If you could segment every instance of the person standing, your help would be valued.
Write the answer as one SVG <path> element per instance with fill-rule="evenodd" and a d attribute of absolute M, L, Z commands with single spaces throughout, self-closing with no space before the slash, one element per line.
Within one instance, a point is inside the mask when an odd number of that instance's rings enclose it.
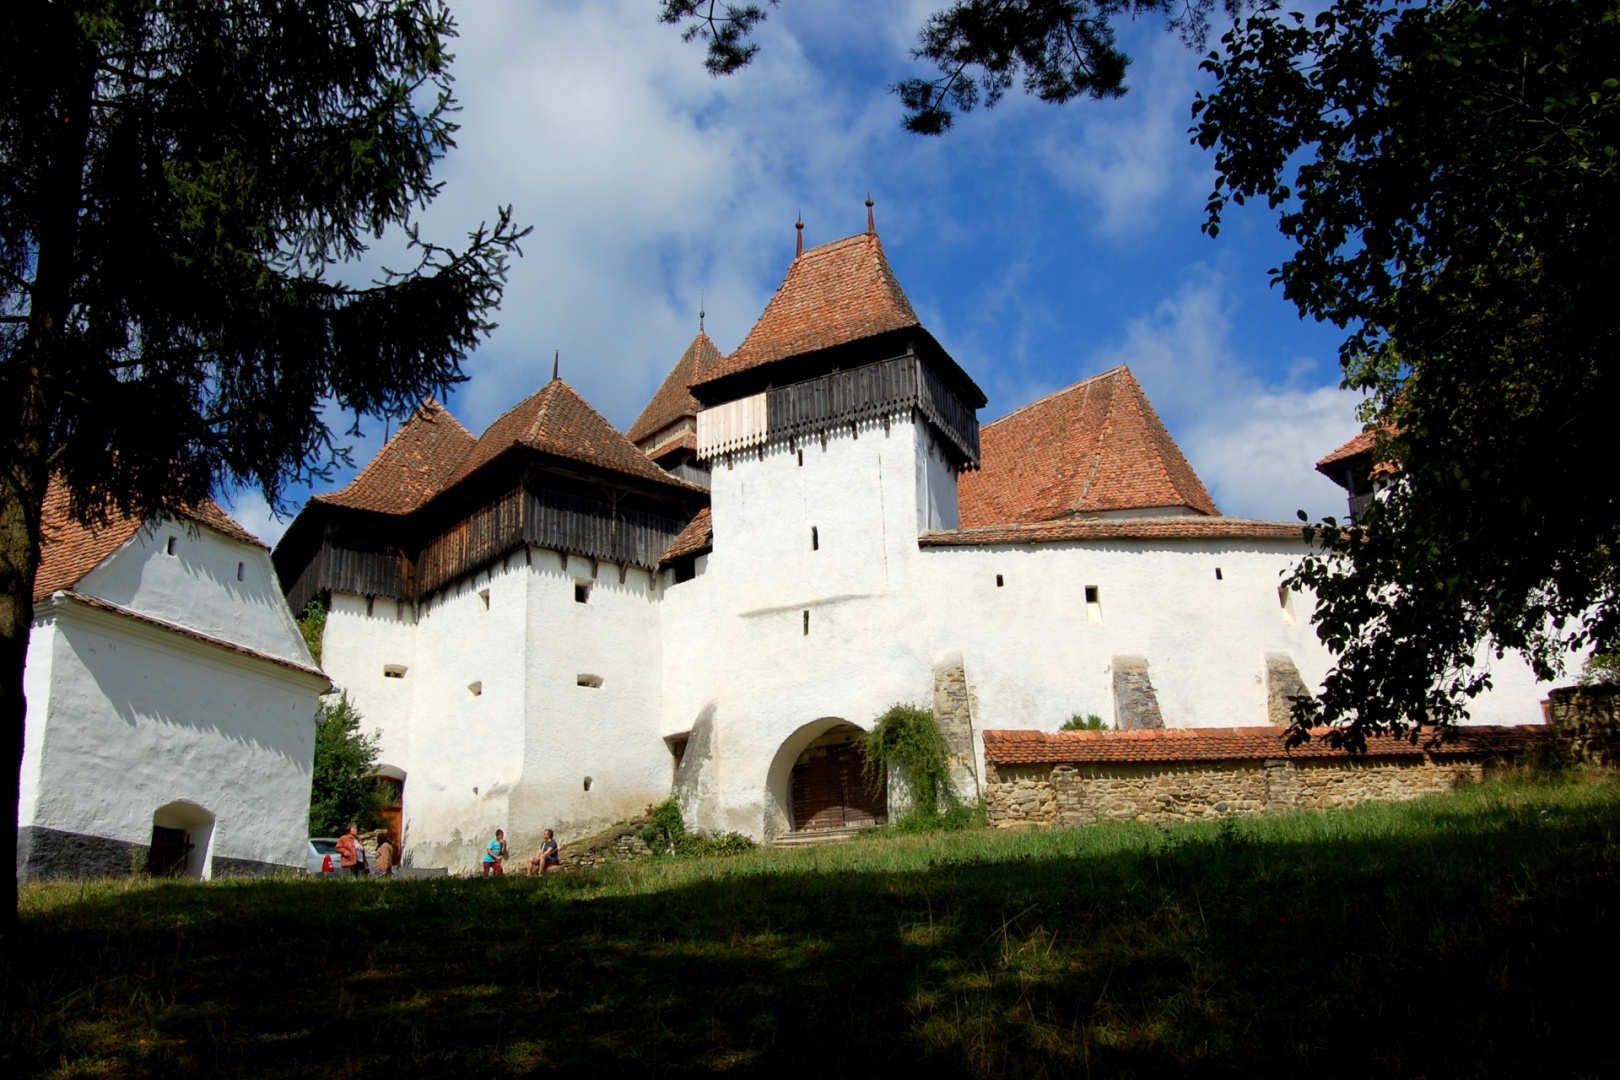
<path fill-rule="evenodd" d="M 358 838 L 358 828 L 356 823 L 350 822 L 346 831 L 337 841 L 335 847 L 340 856 L 340 867 L 352 876 L 358 877 L 365 873 L 365 864 L 363 858 L 363 851 Z"/>
<path fill-rule="evenodd" d="M 497 829 L 494 837 L 486 847 L 483 858 L 483 873 L 485 877 L 503 874 L 503 861 L 507 854 L 507 847 L 503 830 Z"/>

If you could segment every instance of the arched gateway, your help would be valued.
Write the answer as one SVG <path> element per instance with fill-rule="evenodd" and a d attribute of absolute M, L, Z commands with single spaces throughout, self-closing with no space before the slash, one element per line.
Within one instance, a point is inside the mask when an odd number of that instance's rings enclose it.
<path fill-rule="evenodd" d="M 859 828 L 881 823 L 887 819 L 887 785 L 872 793 L 863 777 L 865 731 L 834 716 L 805 725 L 784 741 L 773 762 L 768 780 L 766 833 L 768 838 L 786 834 Z"/>

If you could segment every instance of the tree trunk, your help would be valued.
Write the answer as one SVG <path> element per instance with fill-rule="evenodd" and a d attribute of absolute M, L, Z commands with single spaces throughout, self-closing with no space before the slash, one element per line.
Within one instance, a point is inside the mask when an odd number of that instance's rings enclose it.
<path fill-rule="evenodd" d="M 1 771 L 0 794 L 13 809 L 14 822 L 18 822 L 21 771 L 25 744 L 26 701 L 23 682 L 33 611 L 32 597 L 39 560 L 40 521 L 48 473 L 43 440 L 43 424 L 20 425 L 7 450 L 11 468 L 0 471 L 0 728 L 4 733 L 9 758 Z M 16 411 L 24 417 L 42 413 L 43 395 L 39 379 L 33 379 L 34 390 Z M 7 924 L 16 921 L 16 876 L 10 880 L 0 916 Z M 17 828 L 5 832 L 16 865 L 18 853 Z M 37 367 L 18 374 L 38 375 Z M 26 433 L 31 426 L 35 437 Z"/>
<path fill-rule="evenodd" d="M 78 272 L 78 227 L 96 69 L 96 50 L 84 37 L 72 12 L 58 13 L 63 21 L 50 31 L 71 35 L 77 62 L 63 77 L 63 91 L 51 120 L 57 127 L 33 194 L 39 209 L 35 277 L 29 289 L 28 332 L 8 359 L 0 383 L 10 400 L 0 406 L 0 424 L 4 424 L 3 465 L 0 469 L 0 732 L 7 749 L 0 794 L 13 809 L 14 824 L 20 821 L 20 781 L 25 745 L 26 704 L 24 677 L 33 611 L 33 592 L 40 559 L 42 512 L 50 470 L 51 386 L 63 373 L 54 370 L 60 344 L 69 327 Z M 17 876 L 12 877 L 0 902 L 0 925 L 11 927 L 17 922 Z M 18 831 L 14 827 L 6 836 L 16 865 Z"/>

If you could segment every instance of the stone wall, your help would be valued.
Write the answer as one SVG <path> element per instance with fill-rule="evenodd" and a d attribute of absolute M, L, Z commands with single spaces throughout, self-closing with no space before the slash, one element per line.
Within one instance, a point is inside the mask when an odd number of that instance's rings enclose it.
<path fill-rule="evenodd" d="M 1402 801 L 1449 790 L 1484 778 L 1485 759 L 1423 756 L 1394 758 L 1221 761 L 1217 762 L 1003 765 L 989 770 L 986 798 L 989 821 L 998 828 L 1070 827 L 1120 820 L 1167 821 L 1352 806 L 1367 801 Z"/>
<path fill-rule="evenodd" d="M 559 868 L 565 870 L 586 869 L 621 862 L 632 861 L 649 857 L 653 853 L 640 834 L 641 830 L 652 823 L 651 817 L 644 817 L 587 838 L 559 847 Z M 515 872 L 522 872 L 527 858 L 512 866 Z"/>
<path fill-rule="evenodd" d="M 1557 745 L 1575 761 L 1591 765 L 1612 766 L 1620 762 L 1620 686 L 1601 684 L 1597 685 L 1558 688 L 1549 694 L 1548 717 Z"/>
<path fill-rule="evenodd" d="M 936 662 L 934 673 L 934 711 L 937 725 L 947 747 L 950 779 L 958 795 L 969 801 L 976 801 L 981 793 L 976 767 L 971 694 L 961 653 L 955 650 Z"/>

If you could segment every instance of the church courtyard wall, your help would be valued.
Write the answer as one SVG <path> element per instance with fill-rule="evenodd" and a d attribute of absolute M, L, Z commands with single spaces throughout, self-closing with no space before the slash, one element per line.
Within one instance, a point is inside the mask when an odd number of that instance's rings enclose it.
<path fill-rule="evenodd" d="M 993 768 L 986 796 L 987 817 L 993 826 L 1005 829 L 1029 827 L 1077 827 L 1108 821 L 1166 822 L 1353 806 L 1365 802 L 1411 800 L 1484 780 L 1487 763 L 1482 759 L 1450 761 L 1374 758 L 1358 761 L 1293 761 L 1270 759 L 1231 762 L 1086 765 L 1018 765 Z"/>

